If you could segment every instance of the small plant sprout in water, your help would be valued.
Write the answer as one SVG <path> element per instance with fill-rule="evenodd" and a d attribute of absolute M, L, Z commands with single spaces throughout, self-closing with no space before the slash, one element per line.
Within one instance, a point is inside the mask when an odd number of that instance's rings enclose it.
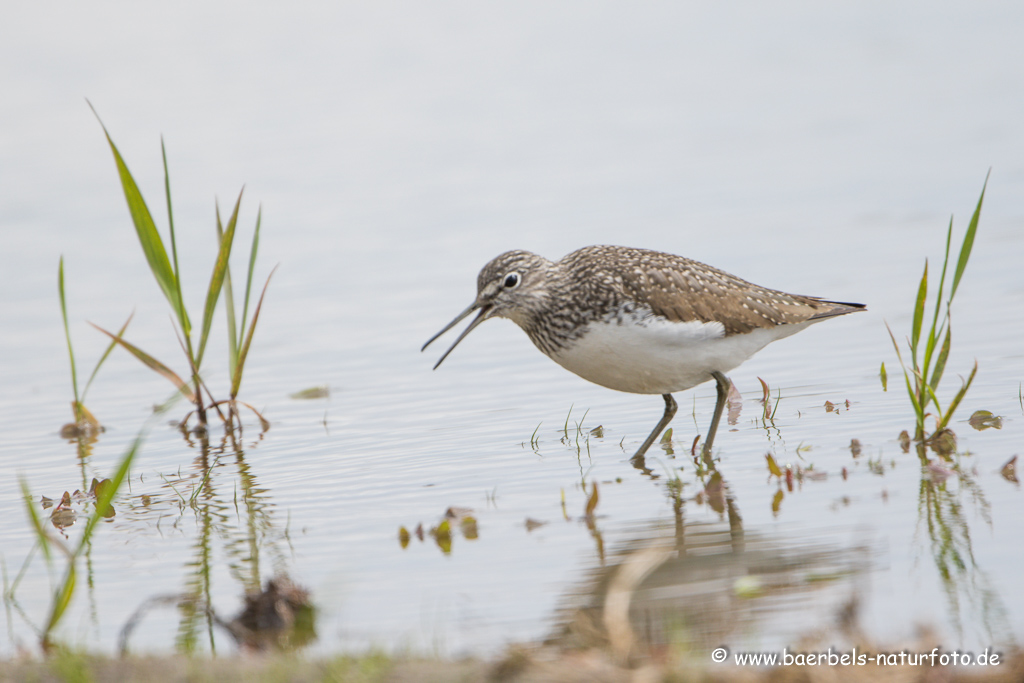
<path fill-rule="evenodd" d="M 64 264 L 63 256 L 60 257 L 58 271 L 58 289 L 61 311 L 71 368 L 71 375 L 74 398 L 72 405 L 74 422 L 63 425 L 60 432 L 62 437 L 70 439 L 84 438 L 93 440 L 103 429 L 99 422 L 86 407 L 85 400 L 88 391 L 100 368 L 116 345 L 112 340 L 96 364 L 85 385 L 79 393 L 76 365 L 68 320 L 65 291 Z M 118 332 L 118 336 L 123 334 L 131 320 L 131 315 Z"/>
<path fill-rule="evenodd" d="M 216 230 L 219 246 L 207 290 L 198 337 L 193 334 L 192 319 L 184 304 L 173 215 L 166 150 L 161 142 L 170 250 L 169 254 L 148 207 L 131 173 L 109 134 L 103 127 L 114 158 L 135 231 L 153 276 L 170 305 L 176 334 L 185 354 L 189 369 L 187 381 L 158 360 L 124 339 L 121 332 L 114 334 L 97 327 L 148 367 L 172 382 L 194 407 L 181 422 L 184 427 L 194 413 L 197 417 L 200 431 L 205 431 L 208 411 L 214 410 L 229 429 L 240 419 L 238 405 L 248 407 L 259 419 L 263 430 L 270 425 L 254 407 L 237 399 L 245 364 L 269 280 L 269 275 L 252 313 L 252 320 L 248 318 L 261 221 L 261 210 L 257 215 L 250 252 L 240 320 L 236 315 L 229 260 L 231 255 L 242 196 L 241 192 L 226 225 L 222 223 L 218 207 L 216 214 Z M 201 369 L 216 307 L 223 289 L 225 294 L 229 346 L 228 351 L 230 386 L 227 400 L 215 400 L 202 378 Z"/>
<path fill-rule="evenodd" d="M 915 441 L 922 443 L 928 439 L 925 432 L 925 418 L 934 411 L 936 425 L 933 436 L 946 430 L 951 418 L 966 394 L 977 372 L 977 361 L 967 378 L 962 380 L 960 388 L 944 409 L 940 403 L 937 394 L 951 347 L 951 307 L 969 259 L 975 238 L 988 180 L 987 175 L 975 210 L 966 231 L 953 272 L 948 295 L 944 302 L 947 271 L 950 264 L 950 252 L 953 224 L 952 217 L 948 227 L 944 259 L 930 327 L 925 329 L 925 313 L 928 290 L 928 262 L 926 261 L 915 301 L 911 332 L 907 342 L 910 362 L 905 361 L 895 336 L 887 326 L 905 378 L 908 394 L 916 416 Z"/>

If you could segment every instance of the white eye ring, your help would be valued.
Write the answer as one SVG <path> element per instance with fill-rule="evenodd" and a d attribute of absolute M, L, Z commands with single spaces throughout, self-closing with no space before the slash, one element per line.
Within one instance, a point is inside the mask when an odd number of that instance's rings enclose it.
<path fill-rule="evenodd" d="M 514 289 L 520 284 L 521 280 L 521 275 L 517 272 L 511 272 L 506 275 L 503 282 L 503 286 L 508 289 Z"/>

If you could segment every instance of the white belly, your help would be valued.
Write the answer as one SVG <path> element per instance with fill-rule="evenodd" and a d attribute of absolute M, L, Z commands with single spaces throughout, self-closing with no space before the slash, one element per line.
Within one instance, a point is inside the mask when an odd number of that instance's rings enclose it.
<path fill-rule="evenodd" d="M 757 329 L 749 333 L 725 336 L 722 324 L 697 322 L 677 323 L 660 318 L 651 317 L 640 321 L 619 321 L 614 319 L 590 324 L 586 333 L 568 347 L 551 356 L 561 366 L 590 381 L 605 387 L 626 392 L 648 394 L 666 394 L 686 390 L 712 378 L 712 371 L 727 373 L 745 361 L 769 343 L 803 329 L 811 322 Z"/>

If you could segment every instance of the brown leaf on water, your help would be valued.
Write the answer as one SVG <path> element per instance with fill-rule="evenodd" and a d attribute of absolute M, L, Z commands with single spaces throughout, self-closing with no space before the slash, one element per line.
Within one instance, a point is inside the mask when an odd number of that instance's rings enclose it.
<path fill-rule="evenodd" d="M 476 540 L 478 537 L 478 529 L 477 520 L 471 516 L 465 516 L 460 521 L 460 527 L 464 538 L 468 540 Z"/>
<path fill-rule="evenodd" d="M 841 471 L 841 475 L 843 480 L 846 481 L 848 478 L 848 471 L 846 467 L 843 467 Z"/>
<path fill-rule="evenodd" d="M 54 505 L 54 501 L 46 496 L 41 496 L 41 502 L 43 509 L 48 509 Z"/>
<path fill-rule="evenodd" d="M 793 490 L 793 482 L 794 476 L 793 469 L 789 466 L 787 466 L 785 472 L 785 478 L 787 490 L 791 493 Z"/>
<path fill-rule="evenodd" d="M 525 526 L 528 532 L 530 532 L 547 524 L 547 522 L 532 519 L 528 517 L 525 521 Z"/>
<path fill-rule="evenodd" d="M 861 455 L 862 449 L 861 442 L 856 438 L 852 439 L 849 447 L 853 458 L 857 458 Z"/>
<path fill-rule="evenodd" d="M 1019 483 L 1016 473 L 1016 463 L 1019 456 L 1015 455 L 1001 468 L 1000 473 L 1003 478 L 1013 483 Z"/>
<path fill-rule="evenodd" d="M 446 519 L 453 520 L 460 520 L 469 516 L 473 513 L 473 509 L 464 507 L 451 506 L 445 511 L 444 516 Z"/>
<path fill-rule="evenodd" d="M 416 536 L 418 540 L 422 542 L 425 538 L 425 534 L 422 523 L 419 523 L 414 531 L 414 535 Z"/>
<path fill-rule="evenodd" d="M 770 390 L 768 385 L 762 378 L 758 377 L 758 381 L 761 383 L 763 394 L 761 400 L 762 404 L 766 404 L 770 397 Z"/>
<path fill-rule="evenodd" d="M 50 517 L 52 525 L 59 529 L 64 529 L 74 524 L 77 517 L 77 513 L 69 507 L 58 507 L 53 510 Z"/>
<path fill-rule="evenodd" d="M 898 438 L 899 443 L 903 453 L 908 453 L 910 449 L 911 439 L 907 430 L 903 430 L 900 434 Z"/>
<path fill-rule="evenodd" d="M 824 405 L 826 412 L 830 413 L 832 412 L 836 412 L 836 409 L 834 404 L 830 401 L 826 400 L 825 404 Z"/>
<path fill-rule="evenodd" d="M 779 488 L 773 498 L 771 506 L 773 516 L 778 516 L 780 510 L 781 504 L 784 498 L 783 489 Z"/>
<path fill-rule="evenodd" d="M 971 416 L 968 421 L 973 428 L 979 431 L 991 428 L 1001 429 L 1002 425 L 1002 417 L 993 414 L 987 410 L 977 410 Z"/>
<path fill-rule="evenodd" d="M 400 545 L 402 549 L 407 548 L 411 540 L 411 536 L 408 530 L 404 526 L 400 526 L 398 537 Z"/>
<path fill-rule="evenodd" d="M 766 453 L 765 456 L 770 474 L 777 477 L 782 477 L 782 471 L 779 467 L 777 463 L 771 453 Z"/>
<path fill-rule="evenodd" d="M 289 394 L 289 398 L 299 400 L 308 400 L 326 398 L 330 397 L 330 391 L 327 385 L 311 387 L 291 394 Z"/>
<path fill-rule="evenodd" d="M 598 425 L 598 426 L 590 430 L 590 434 L 596 438 L 604 438 L 604 430 L 602 425 Z"/>

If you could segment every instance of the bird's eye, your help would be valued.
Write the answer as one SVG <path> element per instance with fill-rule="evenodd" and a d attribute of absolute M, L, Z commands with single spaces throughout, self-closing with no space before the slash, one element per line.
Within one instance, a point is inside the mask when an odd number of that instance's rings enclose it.
<path fill-rule="evenodd" d="M 504 287 L 507 288 L 512 289 L 516 287 L 520 284 L 521 278 L 520 274 L 516 272 L 511 273 L 507 274 L 504 280 Z"/>

